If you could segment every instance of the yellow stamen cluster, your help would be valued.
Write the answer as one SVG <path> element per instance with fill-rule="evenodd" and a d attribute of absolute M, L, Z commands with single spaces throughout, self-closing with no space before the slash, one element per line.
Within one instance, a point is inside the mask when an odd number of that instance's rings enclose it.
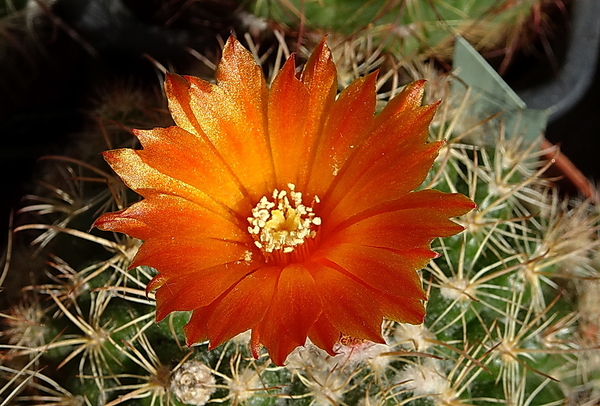
<path fill-rule="evenodd" d="M 266 253 L 271 253 L 278 251 L 285 253 L 291 253 L 295 247 L 302 244 L 309 238 L 313 238 L 317 235 L 315 228 L 321 224 L 321 219 L 314 214 L 312 206 L 320 201 L 316 195 L 310 207 L 302 203 L 302 193 L 295 190 L 295 185 L 290 183 L 288 187 L 289 191 L 275 189 L 272 194 L 272 202 L 264 195 L 252 211 L 252 217 L 248 217 L 249 226 L 248 230 L 255 240 L 255 245 Z"/>

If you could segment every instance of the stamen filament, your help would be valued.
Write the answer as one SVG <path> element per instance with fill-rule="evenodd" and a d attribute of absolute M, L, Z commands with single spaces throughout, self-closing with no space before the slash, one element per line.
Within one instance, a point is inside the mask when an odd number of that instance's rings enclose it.
<path fill-rule="evenodd" d="M 249 226 L 248 231 L 253 237 L 256 245 L 265 255 L 267 261 L 276 257 L 282 259 L 280 254 L 290 254 L 298 247 L 303 245 L 306 241 L 314 239 L 317 233 L 317 229 L 321 224 L 321 218 L 316 216 L 313 210 L 314 204 L 319 202 L 318 196 L 314 197 L 311 206 L 304 205 L 302 201 L 302 193 L 295 190 L 295 185 L 289 182 L 287 190 L 273 190 L 272 197 L 273 201 L 269 201 L 264 195 L 252 211 L 252 217 L 248 217 Z"/>

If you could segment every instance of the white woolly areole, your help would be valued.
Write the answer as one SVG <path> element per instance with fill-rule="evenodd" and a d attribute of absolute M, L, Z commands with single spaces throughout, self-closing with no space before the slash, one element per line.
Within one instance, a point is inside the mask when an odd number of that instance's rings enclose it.
<path fill-rule="evenodd" d="M 172 376 L 170 388 L 172 393 L 183 403 L 200 406 L 204 405 L 209 401 L 211 396 L 216 390 L 215 386 L 216 382 L 211 370 L 206 365 L 199 361 L 193 360 L 184 363 Z"/>
<path fill-rule="evenodd" d="M 426 326 L 423 324 L 416 325 L 404 323 L 398 323 L 395 330 L 394 335 L 395 340 L 405 348 L 410 350 L 421 351 L 421 352 L 425 351 L 432 346 L 431 340 L 435 339 L 434 334 L 428 330 Z"/>
<path fill-rule="evenodd" d="M 419 365 L 409 365 L 397 375 L 396 382 L 404 382 L 400 387 L 412 391 L 415 396 L 439 396 L 448 392 L 449 384 L 444 373 L 442 372 L 438 360 L 426 359 Z"/>
<path fill-rule="evenodd" d="M 263 386 L 258 372 L 252 369 L 247 369 L 232 379 L 227 381 L 229 392 L 233 399 L 238 402 L 242 402 L 248 399 L 255 394 L 257 390 L 261 389 Z"/>
<path fill-rule="evenodd" d="M 440 292 L 442 296 L 446 299 L 453 300 L 471 300 L 469 296 L 474 297 L 476 293 L 470 286 L 469 280 L 462 278 L 454 278 L 450 277 L 452 278 L 448 278 L 447 282 L 442 284 L 440 288 Z"/>
<path fill-rule="evenodd" d="M 381 374 L 384 374 L 391 360 L 390 357 L 382 356 L 381 354 L 391 351 L 391 348 L 387 345 L 366 341 L 353 345 L 348 345 L 338 344 L 334 347 L 334 351 L 337 353 L 336 358 L 342 363 L 352 368 L 361 363 L 368 363 L 371 367 L 371 369 Z"/>
<path fill-rule="evenodd" d="M 306 346 L 294 349 L 287 359 L 287 370 L 296 371 L 297 377 L 308 387 L 312 401 L 311 406 L 330 406 L 334 404 L 342 404 L 343 395 L 352 387 L 348 383 L 352 374 L 356 371 L 359 364 L 368 364 L 372 370 L 384 375 L 390 361 L 390 357 L 382 356 L 384 352 L 390 351 L 390 347 L 384 344 L 378 344 L 370 342 L 360 342 L 350 345 L 346 345 L 339 343 L 334 346 L 334 351 L 339 353 L 333 357 L 307 340 Z M 304 371 L 310 371 L 310 378 L 306 378 Z"/>

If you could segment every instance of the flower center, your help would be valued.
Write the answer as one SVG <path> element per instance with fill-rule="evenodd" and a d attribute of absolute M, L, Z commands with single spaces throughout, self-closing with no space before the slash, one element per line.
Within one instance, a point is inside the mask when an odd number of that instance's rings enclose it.
<path fill-rule="evenodd" d="M 295 190 L 295 184 L 287 184 L 289 191 L 275 189 L 272 194 L 272 202 L 264 195 L 252 211 L 252 217 L 248 217 L 249 226 L 248 231 L 253 237 L 256 246 L 263 251 L 268 262 L 272 254 L 282 253 L 286 254 L 291 253 L 299 246 L 303 244 L 309 239 L 314 239 L 317 233 L 317 229 L 321 222 L 321 218 L 314 215 L 313 208 L 314 204 L 319 202 L 319 198 L 315 196 L 310 206 L 304 205 L 302 201 L 302 193 Z"/>

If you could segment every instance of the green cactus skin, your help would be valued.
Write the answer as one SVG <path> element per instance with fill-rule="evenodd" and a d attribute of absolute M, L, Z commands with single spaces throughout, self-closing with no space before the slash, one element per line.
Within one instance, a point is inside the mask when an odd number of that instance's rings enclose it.
<path fill-rule="evenodd" d="M 467 39 L 477 50 L 497 56 L 504 55 L 510 60 L 516 48 L 529 48 L 536 35 L 544 36 L 549 29 L 546 11 L 556 8 L 564 11 L 564 1 L 548 0 L 502 1 L 488 0 L 413 0 L 407 1 L 385 0 L 255 0 L 249 3 L 250 11 L 261 17 L 274 22 L 287 31 L 302 31 L 325 33 L 351 40 L 365 36 L 387 51 L 407 59 L 414 58 L 421 60 L 432 57 L 443 60 L 451 59 L 455 35 L 459 35 Z"/>

